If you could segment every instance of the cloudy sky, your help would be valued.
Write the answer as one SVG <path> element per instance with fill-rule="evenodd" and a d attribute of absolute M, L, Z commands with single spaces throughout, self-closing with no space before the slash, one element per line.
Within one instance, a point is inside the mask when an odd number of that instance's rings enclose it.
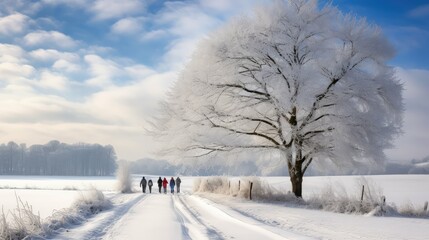
<path fill-rule="evenodd" d="M 175 80 L 178 72 L 183 67 L 199 40 L 209 32 L 221 26 L 233 16 L 250 11 L 255 6 L 269 0 L 199 0 L 177 1 L 147 0 L 0 0 L 0 144 L 12 141 L 29 144 L 45 143 L 53 139 L 68 143 L 85 142 L 90 143 L 113 144 L 120 159 L 132 160 L 150 156 L 154 144 L 144 131 L 147 121 L 156 111 L 158 101 L 164 98 L 166 92 Z M 387 151 L 389 158 L 396 160 L 408 160 L 412 158 L 421 158 L 429 155 L 429 37 L 429 5 L 427 1 L 379 0 L 334 0 L 333 3 L 343 11 L 366 17 L 369 22 L 380 25 L 397 49 L 397 56 L 389 63 L 396 68 L 398 76 L 404 84 L 405 90 L 404 94 L 406 107 L 403 135 L 397 140 L 395 149 Z"/>

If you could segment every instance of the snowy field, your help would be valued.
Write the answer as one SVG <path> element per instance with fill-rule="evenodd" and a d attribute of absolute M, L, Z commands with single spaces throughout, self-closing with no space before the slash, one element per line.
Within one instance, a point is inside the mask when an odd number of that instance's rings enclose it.
<path fill-rule="evenodd" d="M 151 239 L 326 239 L 426 239 L 429 234 L 429 219 L 394 217 L 371 217 L 362 215 L 342 214 L 293 207 L 278 203 L 255 202 L 216 194 L 191 194 L 196 177 L 182 177 L 182 191 L 181 195 L 158 194 L 156 186 L 151 194 L 141 194 L 138 186 L 141 176 L 133 176 L 133 183 L 136 193 L 132 194 L 119 194 L 115 191 L 116 183 L 115 177 L 50 177 L 32 176 L 28 177 L 0 176 L 0 202 L 5 212 L 16 207 L 16 195 L 33 207 L 34 212 L 40 212 L 42 219 L 50 216 L 54 211 L 70 207 L 83 191 L 93 188 L 101 189 L 113 204 L 113 208 L 92 217 L 86 222 L 74 226 L 68 231 L 61 231 L 50 237 L 54 239 L 139 239 L 144 232 Z M 389 202 L 399 205 L 408 203 L 423 207 L 424 202 L 429 200 L 429 175 L 383 175 L 381 176 L 366 176 L 367 181 L 379 187 Z M 322 191 L 326 185 L 336 186 L 342 191 L 351 193 L 360 192 L 359 176 L 334 176 L 332 177 L 305 177 L 304 182 L 304 198 Z M 266 181 L 276 188 L 286 191 L 290 188 L 289 179 L 285 177 L 263 177 Z M 156 182 L 158 176 L 145 176 Z M 239 177 L 234 177 L 231 181 L 238 181 Z M 168 180 L 172 176 L 166 176 Z"/>

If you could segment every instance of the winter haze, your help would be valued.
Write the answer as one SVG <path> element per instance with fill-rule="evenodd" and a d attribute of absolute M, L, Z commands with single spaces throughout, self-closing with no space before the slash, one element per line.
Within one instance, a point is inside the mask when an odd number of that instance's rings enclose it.
<path fill-rule="evenodd" d="M 3 104 L 0 113 L 0 143 L 14 142 L 29 144 L 44 144 L 54 139 L 71 144 L 79 142 L 110 144 L 114 146 L 119 159 L 133 160 L 152 156 L 152 149 L 156 148 L 151 138 L 145 135 L 146 124 L 156 112 L 160 101 L 175 81 L 178 73 L 187 61 L 198 43 L 204 36 L 238 14 L 246 12 L 259 4 L 264 4 L 264 0 L 214 1 L 207 0 L 193 1 L 153 1 L 124 0 L 120 2 L 109 0 L 72 0 L 68 1 L 44 0 L 39 1 L 5 0 L 0 2 L 0 98 Z M 429 48 L 426 43 L 429 39 L 429 5 L 423 1 L 381 1 L 357 0 L 349 1 L 337 0 L 333 2 L 341 11 L 367 17 L 368 21 L 380 26 L 396 48 L 396 57 L 389 63 L 396 67 L 397 76 L 405 86 L 404 96 L 405 108 L 403 134 L 396 142 L 396 147 L 387 152 L 389 159 L 407 163 L 412 159 L 421 159 L 429 155 L 427 147 L 429 143 L 429 102 L 426 97 L 429 90 Z"/>

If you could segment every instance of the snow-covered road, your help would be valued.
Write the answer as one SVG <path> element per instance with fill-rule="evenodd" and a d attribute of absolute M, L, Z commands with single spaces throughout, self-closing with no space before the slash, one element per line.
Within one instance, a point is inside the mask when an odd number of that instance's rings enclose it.
<path fill-rule="evenodd" d="M 216 204 L 204 198 L 187 194 L 174 195 L 170 194 L 133 194 L 125 195 L 119 194 L 112 197 L 113 208 L 97 215 L 80 226 L 70 229 L 52 237 L 54 239 L 143 239 L 164 239 L 168 240 L 177 239 L 249 239 L 313 239 L 285 231 L 279 228 L 264 224 L 237 212 L 224 207 L 222 209 Z"/>

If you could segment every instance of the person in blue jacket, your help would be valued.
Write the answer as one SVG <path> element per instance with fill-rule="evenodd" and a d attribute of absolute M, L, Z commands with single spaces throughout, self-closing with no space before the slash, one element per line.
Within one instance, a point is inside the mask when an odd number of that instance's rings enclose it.
<path fill-rule="evenodd" d="M 169 185 L 170 183 L 171 193 L 174 194 L 175 181 L 173 177 L 171 177 L 170 181 Z"/>

